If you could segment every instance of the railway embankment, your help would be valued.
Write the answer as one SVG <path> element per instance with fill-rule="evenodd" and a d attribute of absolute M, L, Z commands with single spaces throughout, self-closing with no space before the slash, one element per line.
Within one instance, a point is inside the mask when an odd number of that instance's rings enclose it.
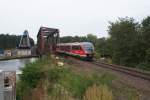
<path fill-rule="evenodd" d="M 113 100 L 149 100 L 150 96 L 150 81 L 146 79 L 148 78 L 138 77 L 141 75 L 135 75 L 134 70 L 132 74 L 131 70 L 132 71 L 131 69 L 130 72 L 125 72 L 121 70 L 121 71 L 117 69 L 118 70 L 114 70 L 114 68 L 107 68 L 109 67 L 100 63 L 96 64 L 95 64 L 92 62 L 80 61 L 82 60 L 75 59 L 71 57 L 67 57 L 65 61 L 71 65 L 76 67 L 73 67 L 74 69 L 83 71 L 89 73 L 89 72 L 100 73 L 105 73 L 116 76 L 117 77 L 113 80 L 111 88 L 113 91 L 113 92 L 115 99 Z M 146 77 L 148 77 L 147 75 Z"/>
<path fill-rule="evenodd" d="M 46 58 L 40 59 L 35 62 L 25 65 L 27 66 L 22 69 L 23 74 L 20 76 L 20 79 L 17 83 L 17 100 L 98 100 L 147 100 L 149 99 L 145 97 L 144 98 L 142 93 L 140 92 L 135 88 L 122 82 L 115 74 L 110 73 L 103 70 L 97 69 L 95 70 L 93 65 L 91 64 L 80 61 L 75 61 L 75 62 L 66 58 L 50 57 L 52 58 Z"/>

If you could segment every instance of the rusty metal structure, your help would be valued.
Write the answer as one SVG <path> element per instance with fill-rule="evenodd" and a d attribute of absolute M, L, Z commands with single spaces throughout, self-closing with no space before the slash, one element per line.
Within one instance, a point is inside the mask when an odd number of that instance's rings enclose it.
<path fill-rule="evenodd" d="M 42 27 L 40 27 L 37 37 L 37 52 L 40 56 L 43 55 L 50 54 L 51 53 L 55 53 L 56 49 L 56 46 L 59 41 L 59 30 L 54 28 Z"/>

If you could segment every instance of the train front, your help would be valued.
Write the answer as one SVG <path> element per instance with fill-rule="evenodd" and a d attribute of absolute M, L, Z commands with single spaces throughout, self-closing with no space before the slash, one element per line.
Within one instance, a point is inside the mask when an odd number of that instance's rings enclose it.
<path fill-rule="evenodd" d="M 88 60 L 92 60 L 94 56 L 94 45 L 92 43 L 88 42 L 81 42 L 82 48 L 83 48 L 86 55 L 86 59 Z"/>

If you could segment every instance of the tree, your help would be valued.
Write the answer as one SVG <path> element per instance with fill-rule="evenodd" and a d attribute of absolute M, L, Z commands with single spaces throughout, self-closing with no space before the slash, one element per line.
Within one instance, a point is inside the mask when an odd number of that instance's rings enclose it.
<path fill-rule="evenodd" d="M 63 36 L 65 37 L 61 37 L 60 40 L 61 43 L 66 43 L 73 42 L 73 37 L 71 36 Z"/>
<path fill-rule="evenodd" d="M 87 34 L 87 39 L 88 41 L 93 43 L 95 46 L 97 41 L 97 36 L 92 34 Z"/>
<path fill-rule="evenodd" d="M 60 38 L 60 42 L 63 43 L 76 42 L 91 42 L 95 44 L 96 44 L 97 37 L 95 35 L 89 34 L 86 36 L 73 36 L 75 37 L 71 36 L 65 36 Z"/>
<path fill-rule="evenodd" d="M 129 66 L 133 66 L 139 62 L 139 59 L 137 54 L 136 51 L 138 45 L 137 45 L 136 41 L 138 41 L 138 36 L 139 24 L 136 22 L 135 22 L 133 18 L 119 18 L 119 20 L 115 22 L 110 22 L 110 24 L 108 32 L 109 33 L 112 44 L 112 48 L 113 52 L 112 57 L 113 62 L 117 63 L 118 64 Z"/>
<path fill-rule="evenodd" d="M 111 40 L 107 38 L 99 38 L 97 41 L 95 48 L 96 48 L 96 52 L 100 54 L 102 56 L 100 57 L 104 57 L 111 58 L 112 56 L 112 51 Z"/>
<path fill-rule="evenodd" d="M 2 34 L 0 34 L 0 48 L 3 49 L 9 49 L 16 48 L 19 44 L 21 37 L 19 34 L 18 36 L 16 35 Z M 34 46 L 34 41 L 31 37 L 30 40 L 31 46 Z"/>
<path fill-rule="evenodd" d="M 142 47 L 146 50 L 144 51 L 145 53 L 145 61 L 148 61 L 150 64 L 149 57 L 146 57 L 150 55 L 150 16 L 146 17 L 142 22 L 142 30 L 141 28 L 142 32 L 142 36 L 143 46 L 145 47 Z"/>

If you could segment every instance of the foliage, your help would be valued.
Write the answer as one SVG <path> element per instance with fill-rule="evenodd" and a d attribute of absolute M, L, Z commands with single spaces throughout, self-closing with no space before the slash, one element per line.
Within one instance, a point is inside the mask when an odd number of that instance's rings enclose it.
<path fill-rule="evenodd" d="M 103 38 L 99 38 L 97 41 L 95 48 L 97 49 L 95 49 L 98 54 L 99 52 L 99 56 L 102 57 L 111 58 L 112 53 L 111 40 L 109 39 Z"/>
<path fill-rule="evenodd" d="M 45 79 L 45 75 L 46 76 L 44 72 L 45 72 L 44 69 L 40 69 L 45 66 L 42 65 L 45 63 L 46 63 L 47 65 L 48 61 L 43 59 L 38 59 L 40 60 L 37 60 L 34 62 L 28 64 L 22 69 L 22 73 L 19 77 L 19 81 L 17 83 L 17 100 L 23 100 L 23 96 L 24 97 L 27 95 L 31 95 L 32 90 L 37 87 L 40 82 L 44 79 Z"/>
<path fill-rule="evenodd" d="M 115 22 L 111 22 L 109 28 L 108 32 L 109 32 L 111 43 L 110 47 L 112 48 L 112 53 L 111 55 L 113 62 L 114 63 L 127 66 L 136 67 L 136 66 L 139 68 L 149 70 L 150 62 L 149 58 L 150 52 L 150 48 L 149 50 L 150 44 L 149 45 L 150 39 L 150 17 L 148 16 L 143 20 L 141 24 L 140 24 L 137 22 L 132 18 L 120 18 Z"/>
<path fill-rule="evenodd" d="M 113 100 L 113 95 L 111 89 L 110 91 L 106 85 L 102 85 L 98 86 L 94 84 L 93 86 L 88 88 L 85 93 L 83 100 Z"/>
<path fill-rule="evenodd" d="M 19 36 L 15 35 L 3 34 L 0 34 L 0 48 L 5 49 L 10 49 L 18 47 L 21 37 L 22 36 L 17 35 Z M 34 46 L 34 41 L 31 37 L 30 40 L 31 46 Z"/>
<path fill-rule="evenodd" d="M 3 34 L 0 34 L 0 47 L 4 49 L 16 48 L 18 43 L 19 43 L 20 36 L 12 35 L 5 34 L 7 35 Z"/>
<path fill-rule="evenodd" d="M 74 100 L 72 96 L 70 94 L 65 88 L 58 84 L 56 84 L 55 83 L 54 88 L 51 94 L 48 98 L 50 99 L 48 100 Z"/>
<path fill-rule="evenodd" d="M 141 24 L 142 27 L 141 29 L 142 31 L 142 42 L 143 44 L 142 43 L 144 50 L 145 56 L 145 60 L 150 63 L 150 59 L 149 61 L 150 57 L 149 59 L 150 55 L 150 16 L 146 17 L 142 22 L 142 26 Z"/>
<path fill-rule="evenodd" d="M 81 98 L 83 93 L 85 92 L 85 89 L 93 83 L 92 80 L 91 80 L 85 76 L 84 75 L 80 75 L 73 73 L 70 69 L 66 68 L 53 68 L 48 71 L 48 75 L 49 83 L 51 83 L 49 87 L 49 93 L 53 92 L 55 88 L 54 87 L 53 85 L 55 84 L 59 84 L 60 86 L 65 88 L 67 91 L 71 92 L 72 96 L 79 97 Z"/>
<path fill-rule="evenodd" d="M 92 86 L 94 84 L 106 84 L 109 86 L 110 86 L 113 79 L 111 75 L 107 74 L 103 74 L 99 75 L 93 74 L 89 76 L 85 74 L 81 73 L 77 73 L 71 70 L 69 66 L 67 65 L 61 66 L 60 68 L 57 64 L 57 61 L 54 60 L 50 58 L 51 59 L 43 58 L 45 59 L 36 60 L 38 61 L 28 64 L 27 64 L 25 68 L 22 69 L 23 73 L 20 77 L 20 81 L 17 84 L 17 100 L 22 100 L 23 97 L 27 95 L 32 95 L 32 93 L 31 92 L 41 84 L 41 85 L 47 92 L 45 93 L 48 93 L 48 98 L 54 99 L 55 100 L 59 100 L 59 98 L 61 98 L 65 100 L 73 100 L 73 98 L 82 99 L 83 96 L 88 87 Z M 104 79 L 105 78 L 107 79 Z"/>
<path fill-rule="evenodd" d="M 57 98 L 61 97 L 65 97 L 67 96 L 69 98 L 79 98 L 81 99 L 87 88 L 91 86 L 91 85 L 95 83 L 96 84 L 106 84 L 111 85 L 111 83 L 113 79 L 113 77 L 111 77 L 111 75 L 105 73 L 101 75 L 93 74 L 92 76 L 88 76 L 83 74 L 78 74 L 74 72 L 69 68 L 62 68 L 56 67 L 54 68 L 53 68 L 48 71 L 49 83 L 50 83 L 48 87 L 49 88 L 48 90 L 51 98 L 52 97 L 54 98 L 59 97 Z M 60 91 L 66 91 L 62 93 Z M 67 94 L 62 94 L 65 93 Z M 57 89 L 55 88 L 57 87 Z M 57 91 L 55 90 L 59 90 Z M 59 94 L 61 95 L 58 95 Z"/>
<path fill-rule="evenodd" d="M 87 39 L 88 41 L 93 43 L 94 45 L 95 46 L 97 42 L 97 36 L 92 34 L 87 34 Z"/>
<path fill-rule="evenodd" d="M 23 87 L 23 83 L 20 82 L 22 81 L 18 81 L 17 83 L 16 94 L 16 100 L 23 100 L 23 98 L 22 98 L 24 94 L 23 90 L 22 92 Z"/>
<path fill-rule="evenodd" d="M 87 36 L 73 36 L 75 37 L 71 36 L 68 36 L 60 37 L 60 42 L 63 43 L 76 42 L 93 42 L 91 43 L 96 44 L 97 38 L 97 36 L 92 34 L 87 34 Z"/>
<path fill-rule="evenodd" d="M 143 62 L 139 64 L 135 67 L 138 68 L 145 70 L 150 70 L 150 63 L 148 62 Z"/>
<path fill-rule="evenodd" d="M 70 72 L 69 72 L 67 73 L 66 73 L 65 77 L 62 79 L 61 79 L 59 83 L 70 91 L 74 97 L 78 97 L 81 98 L 83 93 L 85 92 L 86 88 L 92 84 L 93 83 L 92 80 L 91 80 L 83 75 L 78 75 L 74 73 Z"/>
<path fill-rule="evenodd" d="M 134 66 L 134 64 L 138 63 L 138 59 L 139 59 L 136 53 L 135 52 L 136 48 L 138 48 L 136 42 L 138 38 L 138 26 L 139 26 L 137 22 L 133 21 L 135 20 L 131 18 L 120 18 L 119 21 L 114 22 L 116 23 L 110 23 L 109 30 L 109 34 L 112 41 L 113 50 L 112 59 L 115 63 L 128 66 Z"/>
<path fill-rule="evenodd" d="M 41 67 L 39 66 L 35 66 L 38 64 L 34 63 L 30 63 L 32 64 L 28 64 L 23 70 L 22 69 L 23 73 L 20 78 L 21 78 L 21 79 L 24 83 L 24 85 L 25 83 L 27 87 L 28 86 L 30 88 L 35 88 L 37 86 L 38 82 L 42 77 L 43 75 L 41 71 L 40 70 Z"/>

